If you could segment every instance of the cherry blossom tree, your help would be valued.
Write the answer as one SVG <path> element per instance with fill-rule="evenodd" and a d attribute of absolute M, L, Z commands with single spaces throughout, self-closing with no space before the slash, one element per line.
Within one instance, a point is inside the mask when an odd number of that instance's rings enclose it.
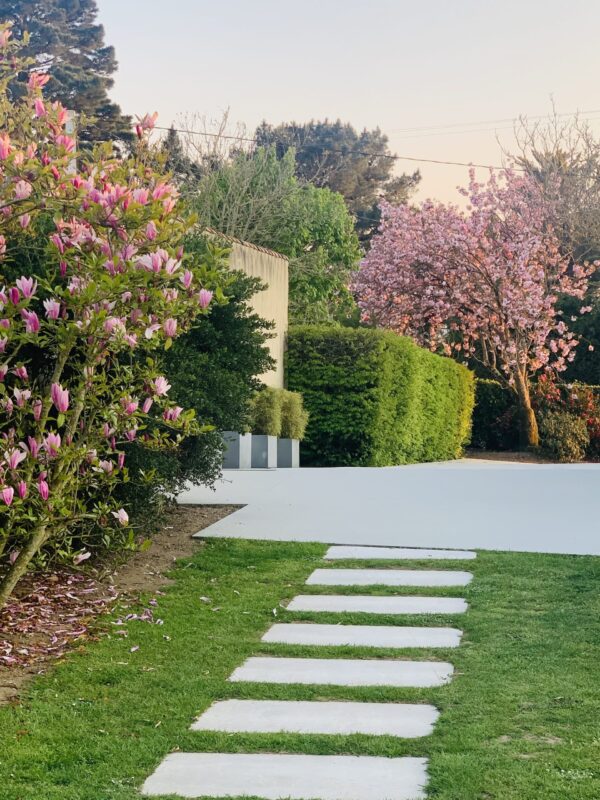
<path fill-rule="evenodd" d="M 522 435 L 528 446 L 539 445 L 537 424 L 530 397 L 530 380 L 542 370 L 562 371 L 573 358 L 578 341 L 557 309 L 557 299 L 563 294 L 583 298 L 593 266 L 573 264 L 568 254 L 562 253 L 552 225 L 553 211 L 531 179 L 508 171 L 491 175 L 487 183 L 478 183 L 472 170 L 468 188 L 461 191 L 468 199 L 467 210 L 428 201 L 418 207 L 382 205 L 382 225 L 362 266 L 354 287 L 364 320 L 409 336 L 433 350 L 477 360 L 516 394 L 521 412 Z M 581 314 L 590 310 L 582 305 Z"/>
<path fill-rule="evenodd" d="M 146 115 L 136 127 L 139 141 L 135 154 L 125 162 L 112 156 L 110 145 L 78 155 L 75 142 L 66 131 L 67 113 L 60 103 L 48 103 L 41 92 L 49 76 L 31 71 L 24 98 L 11 102 L 8 86 L 28 65 L 19 56 L 8 26 L 0 26 L 0 269 L 7 284 L 0 291 L 0 589 L 0 608 L 41 549 L 50 550 L 69 530 L 94 523 L 106 531 L 128 528 L 128 514 L 111 501 L 111 488 L 128 477 L 123 445 L 136 439 L 151 447 L 175 446 L 184 435 L 202 431 L 193 414 L 168 401 L 169 383 L 156 367 L 151 351 L 170 346 L 172 339 L 189 328 L 200 314 L 208 313 L 216 286 L 216 271 L 184 254 L 180 242 L 192 224 L 167 177 L 154 169 L 156 158 L 146 139 L 155 119 Z M 44 269 L 40 275 L 27 274 L 24 255 L 42 248 Z M 90 555 L 84 551 L 72 554 L 76 564 Z"/>

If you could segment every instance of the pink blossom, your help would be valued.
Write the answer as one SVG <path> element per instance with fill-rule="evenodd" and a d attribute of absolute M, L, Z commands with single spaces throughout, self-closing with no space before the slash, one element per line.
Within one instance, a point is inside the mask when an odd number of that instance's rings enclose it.
<path fill-rule="evenodd" d="M 22 447 L 28 450 L 32 458 L 37 459 L 39 452 L 40 447 L 36 439 L 30 436 L 29 435 L 26 446 L 25 443 L 21 443 Z"/>
<path fill-rule="evenodd" d="M 47 113 L 44 102 L 41 98 L 36 98 L 34 104 L 35 115 L 39 118 L 44 117 Z"/>
<path fill-rule="evenodd" d="M 167 421 L 176 421 L 179 417 L 183 410 L 183 408 L 177 406 L 170 408 L 166 409 L 163 413 L 163 418 Z"/>
<path fill-rule="evenodd" d="M 65 413 L 69 407 L 69 393 L 67 389 L 63 389 L 61 385 L 54 382 L 51 387 L 51 398 L 55 407 L 59 413 Z"/>
<path fill-rule="evenodd" d="M 185 270 L 185 272 L 180 276 L 180 280 L 186 290 L 190 288 L 193 278 L 193 273 L 189 270 Z"/>
<path fill-rule="evenodd" d="M 161 328 L 160 324 L 155 323 L 148 326 L 145 331 L 144 335 L 146 339 L 151 339 L 156 332 Z"/>
<path fill-rule="evenodd" d="M 12 449 L 4 453 L 5 462 L 10 470 L 16 470 L 19 464 L 26 458 L 26 454 L 21 450 L 16 449 Z"/>
<path fill-rule="evenodd" d="M 8 372 L 9 368 L 7 364 L 5 364 L 0 366 L 0 382 L 3 382 Z"/>
<path fill-rule="evenodd" d="M 3 501 L 7 507 L 12 504 L 14 496 L 14 489 L 11 487 L 4 487 L 1 492 Z"/>
<path fill-rule="evenodd" d="M 172 318 L 168 318 L 163 324 L 163 328 L 166 336 L 171 337 L 175 337 L 177 332 L 177 320 Z"/>
<path fill-rule="evenodd" d="M 128 430 L 125 434 L 125 436 L 128 441 L 133 442 L 135 439 L 137 435 L 137 428 L 132 428 L 134 429 Z"/>
<path fill-rule="evenodd" d="M 4 353 L 5 351 L 8 340 L 5 336 L 4 338 L 0 337 L 0 354 Z"/>
<path fill-rule="evenodd" d="M 101 460 L 98 466 L 107 474 L 108 474 L 112 473 L 114 466 L 113 462 L 110 460 Z"/>
<path fill-rule="evenodd" d="M 154 394 L 159 397 L 167 394 L 171 387 L 171 386 L 167 381 L 165 377 L 161 376 L 156 378 L 153 382 Z"/>
<path fill-rule="evenodd" d="M 37 399 L 33 404 L 32 409 L 33 407 L 33 415 L 36 422 L 40 420 L 43 408 L 42 400 Z"/>
<path fill-rule="evenodd" d="M 155 223 L 151 220 L 146 227 L 146 237 L 151 241 L 155 240 L 157 236 L 158 231 Z"/>
<path fill-rule="evenodd" d="M 43 449 L 47 452 L 49 457 L 52 458 L 56 457 L 61 446 L 61 436 L 57 433 L 49 432 L 43 442 Z"/>
<path fill-rule="evenodd" d="M 41 497 L 45 501 L 47 501 L 49 496 L 49 486 L 46 480 L 40 478 L 37 483 L 37 487 Z"/>
<path fill-rule="evenodd" d="M 22 200 L 27 199 L 31 195 L 33 188 L 31 184 L 27 181 L 23 180 L 19 180 L 15 185 L 15 189 L 14 191 L 16 200 Z"/>
<path fill-rule="evenodd" d="M 118 521 L 122 526 L 128 525 L 129 521 L 129 517 L 126 511 L 122 508 L 115 512 L 111 512 L 112 514 Z"/>
<path fill-rule="evenodd" d="M 213 292 L 205 289 L 201 289 L 198 295 L 198 300 L 199 304 L 202 309 L 206 309 L 210 304 L 212 300 L 213 296 Z"/>
<path fill-rule="evenodd" d="M 119 469 L 123 469 L 125 461 L 125 453 L 121 451 L 118 455 L 117 461 L 117 465 Z"/>
<path fill-rule="evenodd" d="M 16 285 L 21 292 L 24 298 L 28 299 L 32 298 L 35 294 L 37 290 L 37 281 L 30 277 L 23 276 L 16 280 Z"/>
<path fill-rule="evenodd" d="M 137 400 L 133 400 L 129 399 L 130 400 L 125 400 L 123 404 L 124 410 L 127 415 L 132 415 L 138 408 L 139 404 Z"/>
<path fill-rule="evenodd" d="M 143 405 L 142 406 L 142 411 L 147 414 L 152 406 L 153 402 L 153 398 L 151 397 L 147 397 L 144 401 Z"/>
<path fill-rule="evenodd" d="M 64 254 L 65 250 L 65 246 L 61 236 L 57 233 L 50 235 L 50 240 L 57 248 L 60 254 Z"/>
<path fill-rule="evenodd" d="M 28 490 L 27 483 L 24 481 L 20 481 L 17 485 L 17 492 L 19 496 L 21 499 L 25 499 Z"/>
<path fill-rule="evenodd" d="M 15 549 L 10 552 L 9 558 L 9 562 L 12 566 L 15 563 L 20 553 L 20 549 Z"/>
<path fill-rule="evenodd" d="M 55 144 L 58 146 L 64 148 L 69 154 L 75 150 L 76 146 L 75 140 L 71 137 L 63 134 L 61 134 L 55 137 Z"/>
<path fill-rule="evenodd" d="M 31 390 L 21 390 L 15 387 L 13 393 L 17 407 L 23 408 L 31 396 Z"/>
<path fill-rule="evenodd" d="M 0 134 L 0 160 L 6 160 L 10 154 L 12 148 L 10 142 L 10 136 L 6 133 L 2 133 L 4 134 Z"/>
<path fill-rule="evenodd" d="M 135 189 L 132 193 L 132 197 L 135 202 L 145 206 L 148 203 L 150 194 L 148 190 L 144 188 Z"/>
<path fill-rule="evenodd" d="M 21 314 L 25 322 L 25 327 L 26 333 L 38 333 L 40 329 L 40 322 L 38 317 L 36 313 L 32 311 L 28 311 L 27 309 L 22 309 Z"/>
<path fill-rule="evenodd" d="M 26 229 L 29 225 L 31 220 L 31 218 L 30 214 L 26 213 L 21 215 L 20 215 L 18 219 L 20 225 L 22 229 Z"/>
<path fill-rule="evenodd" d="M 59 301 L 55 299 L 47 299 L 42 302 L 46 311 L 46 317 L 50 320 L 57 320 L 60 314 L 61 306 Z"/>
<path fill-rule="evenodd" d="M 50 76 L 46 73 L 38 71 L 30 72 L 28 83 L 28 88 L 32 90 L 41 88 L 46 85 L 50 78 Z"/>
<path fill-rule="evenodd" d="M 22 365 L 20 365 L 13 370 L 15 376 L 19 378 L 20 380 L 27 381 L 29 377 L 26 367 Z"/>
<path fill-rule="evenodd" d="M 11 328 L 11 321 L 8 319 L 0 319 L 0 328 L 7 329 Z"/>
<path fill-rule="evenodd" d="M 91 557 L 91 552 L 87 551 L 82 551 L 74 556 L 73 561 L 74 565 L 78 565 Z"/>
<path fill-rule="evenodd" d="M 8 291 L 8 296 L 10 301 L 13 305 L 17 305 L 20 301 L 20 293 L 17 287 L 11 287 Z"/>

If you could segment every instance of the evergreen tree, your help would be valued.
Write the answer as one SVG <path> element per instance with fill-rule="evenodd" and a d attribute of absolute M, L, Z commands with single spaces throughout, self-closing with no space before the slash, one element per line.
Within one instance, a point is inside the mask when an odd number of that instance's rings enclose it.
<path fill-rule="evenodd" d="M 393 171 L 395 162 L 389 149 L 387 137 L 378 128 L 371 131 L 365 130 L 359 133 L 348 123 L 314 120 L 304 124 L 286 123 L 276 126 L 263 122 L 255 132 L 259 146 L 274 145 L 280 157 L 292 147 L 296 152 L 296 174 L 302 180 L 321 188 L 328 188 L 342 195 L 356 219 L 356 229 L 362 242 L 367 242 L 377 229 L 379 222 L 379 203 L 383 199 L 396 205 L 407 201 L 412 191 L 420 180 L 420 174 L 418 170 L 413 173 L 394 176 Z"/>
<path fill-rule="evenodd" d="M 34 69 L 48 71 L 51 78 L 45 94 L 51 99 L 59 100 L 69 109 L 90 119 L 78 129 L 79 142 L 119 141 L 126 142 L 132 139 L 130 118 L 122 115 L 120 107 L 109 99 L 108 92 L 114 83 L 112 76 L 117 69 L 114 48 L 104 44 L 104 28 L 96 22 L 97 10 L 96 0 L 3 0 L 0 4 L 0 22 L 12 22 L 13 37 L 21 40 L 26 32 L 31 37 L 22 54 L 35 60 Z M 17 96 L 25 89 L 17 83 L 11 88 Z"/>

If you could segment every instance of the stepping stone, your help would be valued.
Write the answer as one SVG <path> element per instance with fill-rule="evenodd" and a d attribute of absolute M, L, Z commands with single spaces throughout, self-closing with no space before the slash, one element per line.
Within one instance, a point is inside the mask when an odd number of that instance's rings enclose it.
<path fill-rule="evenodd" d="M 433 706 L 422 704 L 296 701 L 243 700 L 233 700 L 219 701 L 205 711 L 191 726 L 191 730 L 255 733 L 283 733 L 349 735 L 353 734 L 386 735 L 407 738 L 416 738 L 430 735 L 440 714 Z"/>
<path fill-rule="evenodd" d="M 475 559 L 477 555 L 475 551 L 453 550 L 445 550 L 364 546 L 331 546 L 323 558 L 328 560 L 345 559 L 367 559 L 400 560 L 406 559 L 417 560 L 470 560 Z"/>
<path fill-rule="evenodd" d="M 440 686 L 450 682 L 454 666 L 445 662 L 410 661 L 400 660 L 328 659 L 270 657 L 252 657 L 234 671 L 228 680 L 232 682 L 252 682 L 282 684 L 314 684 L 318 685 L 424 687 Z"/>
<path fill-rule="evenodd" d="M 269 754 L 172 753 L 166 757 L 142 788 L 142 793 L 147 796 L 174 795 L 187 798 L 253 796 L 267 800 L 372 800 L 422 800 L 425 796 L 424 788 L 427 782 L 427 759 L 409 757 L 395 758 L 360 756 L 328 756 Z"/>
<path fill-rule="evenodd" d="M 439 627 L 420 627 L 322 624 L 308 623 L 280 623 L 272 626 L 262 637 L 262 642 L 289 644 L 325 646 L 354 646 L 392 648 L 454 648 L 459 646 L 462 633 L 459 629 Z"/>
<path fill-rule="evenodd" d="M 472 574 L 468 572 L 456 571 L 429 570 L 363 569 L 315 569 L 306 581 L 307 585 L 357 586 L 374 585 L 397 586 L 420 586 L 433 587 L 466 586 L 472 579 Z"/>
<path fill-rule="evenodd" d="M 349 595 L 299 595 L 292 599 L 286 608 L 291 611 L 330 612 L 361 612 L 375 614 L 455 614 L 464 613 L 468 607 L 465 599 L 441 597 L 395 596 Z"/>

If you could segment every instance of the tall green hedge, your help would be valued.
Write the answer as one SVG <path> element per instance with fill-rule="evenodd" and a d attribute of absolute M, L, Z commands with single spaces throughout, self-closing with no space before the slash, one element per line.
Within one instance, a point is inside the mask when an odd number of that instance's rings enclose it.
<path fill-rule="evenodd" d="M 302 393 L 310 417 L 302 454 L 304 464 L 335 466 L 349 465 L 380 466 L 457 458 L 469 437 L 474 397 L 474 380 L 471 371 L 451 360 L 435 355 L 419 347 L 412 341 L 389 332 L 369 329 L 336 328 L 324 326 L 299 326 L 291 329 L 288 338 L 287 371 L 289 389 Z"/>

